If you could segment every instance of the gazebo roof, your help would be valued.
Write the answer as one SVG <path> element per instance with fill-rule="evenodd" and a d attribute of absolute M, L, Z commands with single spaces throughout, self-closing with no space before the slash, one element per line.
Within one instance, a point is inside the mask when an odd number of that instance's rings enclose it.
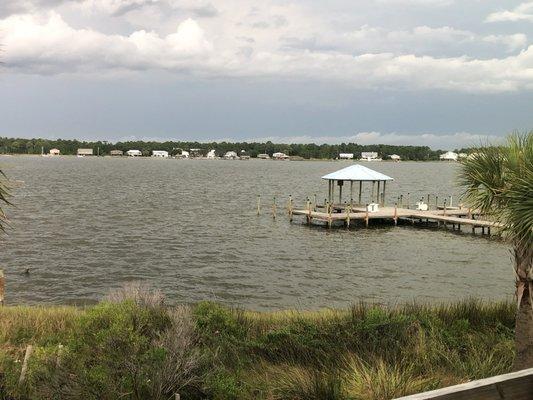
<path fill-rule="evenodd" d="M 332 180 L 361 181 L 392 181 L 392 178 L 379 172 L 373 170 L 364 166 L 357 164 L 355 164 L 324 176 L 321 179 Z"/>

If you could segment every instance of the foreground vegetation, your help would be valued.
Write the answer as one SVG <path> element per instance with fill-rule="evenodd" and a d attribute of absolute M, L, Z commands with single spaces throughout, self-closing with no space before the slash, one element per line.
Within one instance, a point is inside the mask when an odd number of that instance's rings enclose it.
<path fill-rule="evenodd" d="M 314 312 L 284 312 L 262 313 L 230 309 L 214 303 L 201 303 L 192 307 L 166 307 L 159 295 L 129 290 L 88 308 L 62 307 L 0 307 L 0 399 L 82 398 L 87 399 L 172 399 L 176 392 L 186 399 L 386 399 L 510 371 L 514 358 L 513 337 L 515 305 L 504 303 L 484 304 L 474 301 L 434 307 L 407 305 L 394 308 L 360 305 L 344 310 L 326 310 Z M 27 344 L 34 345 L 24 382 L 18 383 Z"/>
<path fill-rule="evenodd" d="M 169 141 L 165 142 L 145 141 L 132 141 L 112 143 L 105 141 L 96 141 L 92 142 L 84 141 L 59 139 L 55 140 L 40 138 L 33 139 L 0 137 L 0 154 L 41 154 L 42 149 L 47 154 L 51 148 L 58 148 L 64 156 L 76 154 L 78 148 L 93 148 L 94 154 L 107 155 L 114 149 L 125 151 L 132 149 L 139 149 L 143 155 L 149 156 L 153 150 L 165 150 L 172 154 L 181 154 L 180 149 L 188 150 L 192 148 L 201 149 L 200 153 L 204 155 L 213 148 L 220 157 L 228 151 L 238 151 L 245 150 L 246 154 L 255 157 L 259 154 L 266 153 L 283 152 L 291 156 L 301 157 L 307 159 L 333 159 L 338 157 L 340 153 L 353 153 L 358 157 L 362 151 L 375 151 L 385 158 L 393 154 L 400 155 L 403 160 L 438 160 L 443 151 L 431 149 L 427 146 L 410 146 L 378 144 L 374 145 L 362 145 L 354 143 L 332 144 L 287 144 L 267 142 L 263 143 L 249 142 L 213 142 Z M 473 149 L 462 149 L 457 151 L 469 153 Z"/>

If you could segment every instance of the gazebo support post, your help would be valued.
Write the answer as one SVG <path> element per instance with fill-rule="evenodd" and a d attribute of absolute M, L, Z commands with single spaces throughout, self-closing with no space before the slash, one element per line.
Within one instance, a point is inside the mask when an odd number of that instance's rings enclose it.
<path fill-rule="evenodd" d="M 353 207 L 353 181 L 350 181 L 350 207 Z"/>
<path fill-rule="evenodd" d="M 386 181 L 384 181 L 383 186 L 383 191 L 382 204 L 383 208 L 385 206 L 386 190 Z"/>
<path fill-rule="evenodd" d="M 360 181 L 359 182 L 359 192 L 358 203 L 359 207 L 362 203 L 362 183 L 364 182 Z"/>
<path fill-rule="evenodd" d="M 381 181 L 378 181 L 377 184 L 377 197 L 376 195 L 377 200 L 376 203 L 381 204 L 381 196 L 380 187 Z"/>
<path fill-rule="evenodd" d="M 341 185 L 339 185 L 339 205 L 343 204 L 342 203 L 342 190 L 343 186 Z M 338 181 L 338 183 L 343 183 L 342 181 Z"/>
<path fill-rule="evenodd" d="M 375 181 L 372 181 L 372 186 L 371 199 L 370 199 L 373 204 L 374 201 L 375 185 Z"/>

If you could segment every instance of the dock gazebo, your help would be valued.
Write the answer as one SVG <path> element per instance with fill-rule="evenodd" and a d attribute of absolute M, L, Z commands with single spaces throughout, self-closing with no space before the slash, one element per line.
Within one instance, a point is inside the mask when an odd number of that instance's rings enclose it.
<path fill-rule="evenodd" d="M 364 166 L 357 164 L 355 164 L 324 176 L 321 178 L 328 181 L 328 200 L 331 205 L 334 201 L 335 189 L 335 181 L 339 189 L 339 204 L 342 204 L 342 190 L 345 182 L 350 182 L 350 202 L 353 203 L 353 187 L 354 182 L 359 182 L 358 205 L 362 205 L 362 200 L 363 182 L 372 182 L 371 200 L 373 203 L 376 199 L 379 204 L 384 204 L 387 181 L 393 181 L 393 178 Z M 380 192 L 381 182 L 383 185 L 383 190 L 380 200 Z M 377 184 L 377 193 L 376 190 L 376 182 Z"/>

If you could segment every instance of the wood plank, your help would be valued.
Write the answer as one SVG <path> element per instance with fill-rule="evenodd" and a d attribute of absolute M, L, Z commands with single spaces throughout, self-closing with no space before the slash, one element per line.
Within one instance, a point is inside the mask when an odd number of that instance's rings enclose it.
<path fill-rule="evenodd" d="M 529 400 L 533 399 L 533 368 L 529 368 L 524 370 L 474 381 L 418 394 L 398 398 L 395 400 L 467 400 Z"/>

